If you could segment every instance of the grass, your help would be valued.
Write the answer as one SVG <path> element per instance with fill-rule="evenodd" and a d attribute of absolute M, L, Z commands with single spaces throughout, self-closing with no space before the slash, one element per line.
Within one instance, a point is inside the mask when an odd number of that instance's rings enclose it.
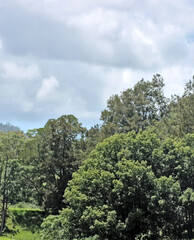
<path fill-rule="evenodd" d="M 40 240 L 40 236 L 38 232 L 33 233 L 30 231 L 24 228 L 18 226 L 17 229 L 18 231 L 19 232 L 14 235 L 13 233 L 5 233 L 5 236 L 0 237 L 0 240 Z"/>
<path fill-rule="evenodd" d="M 8 217 L 6 221 L 6 226 L 4 234 L 0 238 L 0 240 L 39 240 L 40 236 L 39 232 L 42 221 L 45 216 L 44 215 L 44 211 L 40 209 L 35 206 L 24 205 L 21 207 L 17 205 L 13 206 L 10 206 L 8 210 Z"/>
<path fill-rule="evenodd" d="M 0 237 L 1 240 L 14 240 L 12 239 L 7 237 L 1 236 L 3 237 Z"/>
<path fill-rule="evenodd" d="M 41 211 L 40 207 L 37 206 L 37 205 L 29 203 L 21 202 L 19 203 L 14 205 L 10 205 L 9 208 L 10 209 L 22 209 L 33 210 L 37 210 Z"/>

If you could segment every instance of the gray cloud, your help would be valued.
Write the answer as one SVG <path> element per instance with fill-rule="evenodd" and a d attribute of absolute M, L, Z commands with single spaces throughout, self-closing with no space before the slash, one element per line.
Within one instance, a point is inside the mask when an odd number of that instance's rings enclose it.
<path fill-rule="evenodd" d="M 128 87 L 132 87 L 140 78 L 150 79 L 154 73 L 158 72 L 164 75 L 166 82 L 166 94 L 171 95 L 170 90 L 180 94 L 185 82 L 193 75 L 193 69 L 194 43 L 193 38 L 194 28 L 191 24 L 194 20 L 192 2 L 188 0 L 184 1 L 178 0 L 166 1 L 144 0 L 138 2 L 134 0 L 8 0 L 0 2 L 0 95 L 1 99 L 0 104 L 1 117 L 0 121 L 8 121 L 24 125 L 24 129 L 38 126 L 50 118 L 59 116 L 63 114 L 74 114 L 84 123 L 90 125 L 99 121 L 100 111 L 105 107 L 107 98 L 114 93 L 118 93 Z"/>
<path fill-rule="evenodd" d="M 65 19 L 60 21 L 60 11 L 59 14 L 59 20 L 50 18 L 46 14 L 42 15 L 38 12 L 26 11 L 26 8 L 20 8 L 19 6 L 8 1 L 3 8 L 3 12 L 0 17 L 0 33 L 5 51 L 11 54 L 22 55 L 28 55 L 40 58 L 59 59 L 81 61 L 89 63 L 119 67 L 128 67 L 136 69 L 151 69 L 168 64 L 169 54 L 172 50 L 172 46 L 176 46 L 177 60 L 187 56 L 186 46 L 183 37 L 179 31 L 178 27 L 170 26 L 163 26 L 154 23 L 152 18 L 146 18 L 144 15 L 140 16 L 141 11 L 131 3 L 132 9 L 120 11 L 109 9 L 110 4 L 104 4 L 106 8 L 95 8 L 93 0 L 93 8 L 75 15 L 70 15 Z M 146 55 L 150 61 L 144 60 Z M 49 0 L 43 2 L 49 5 Z M 115 1 L 115 5 L 118 6 L 118 1 Z M 66 3 L 61 2 L 62 6 Z M 174 55 L 174 51 L 170 55 Z"/>

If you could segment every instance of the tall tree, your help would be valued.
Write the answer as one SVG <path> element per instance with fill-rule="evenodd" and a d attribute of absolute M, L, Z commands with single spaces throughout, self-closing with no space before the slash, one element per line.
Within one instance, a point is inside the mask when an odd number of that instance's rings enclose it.
<path fill-rule="evenodd" d="M 34 177 L 36 174 L 35 181 L 37 181 L 35 184 L 40 189 L 42 195 L 44 208 L 49 211 L 56 213 L 64 206 L 63 197 L 64 191 L 67 186 L 68 181 L 71 179 L 73 172 L 77 169 L 80 164 L 83 154 L 81 141 L 82 135 L 85 131 L 85 130 L 78 121 L 73 115 L 64 115 L 57 119 L 52 119 L 48 121 L 44 128 L 36 130 L 33 134 L 38 142 L 37 143 L 37 158 L 34 162 L 35 166 L 34 166 L 38 171 L 36 172 L 32 171 Z M 33 154 L 31 157 L 34 158 Z"/>
<path fill-rule="evenodd" d="M 194 77 L 193 79 L 187 82 L 184 93 L 182 97 L 177 97 L 177 100 L 175 105 L 173 109 L 172 110 L 172 120 L 174 124 L 176 127 L 176 131 L 177 135 L 181 137 L 188 133 L 194 133 L 194 87 Z"/>
<path fill-rule="evenodd" d="M 136 84 L 133 89 L 128 89 L 122 92 L 120 96 L 118 95 L 114 95 L 108 100 L 107 105 L 107 109 L 103 111 L 102 110 L 101 119 L 104 122 L 102 131 L 106 131 L 107 135 L 111 135 L 116 132 L 120 133 L 129 131 L 134 130 L 138 132 L 140 129 L 144 129 L 155 121 L 158 121 L 165 116 L 167 108 L 167 100 L 164 96 L 163 92 L 164 82 L 162 77 L 158 74 L 153 76 L 152 81 L 146 81 L 143 79 Z"/>
<path fill-rule="evenodd" d="M 184 137 L 184 135 L 190 133 L 194 133 L 194 80 L 194 76 L 193 79 L 188 81 L 185 86 L 185 90 L 182 96 L 178 96 L 176 95 L 172 96 L 172 97 L 168 106 L 168 114 L 162 120 L 162 121 L 155 123 L 155 130 L 158 132 L 159 129 L 161 135 L 165 137 L 172 136 Z"/>

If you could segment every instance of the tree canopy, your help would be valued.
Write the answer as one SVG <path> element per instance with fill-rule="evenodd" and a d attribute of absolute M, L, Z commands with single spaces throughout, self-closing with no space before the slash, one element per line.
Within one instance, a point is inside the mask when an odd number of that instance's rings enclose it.
<path fill-rule="evenodd" d="M 153 75 L 152 81 L 146 81 L 143 79 L 136 84 L 133 89 L 130 88 L 122 92 L 120 96 L 118 95 L 113 95 L 107 102 L 107 109 L 103 110 L 101 116 L 101 120 L 103 120 L 103 126 L 106 132 L 110 134 L 117 132 L 117 133 L 126 132 L 133 130 L 138 131 L 141 129 L 144 129 L 155 121 L 159 121 L 165 116 L 167 108 L 167 100 L 164 95 L 163 91 L 164 83 L 163 78 L 159 74 Z"/>
<path fill-rule="evenodd" d="M 64 196 L 68 205 L 58 216 L 47 218 L 43 224 L 43 239 L 53 239 L 49 232 L 54 230 L 57 224 L 58 231 L 55 233 L 58 239 L 118 239 L 143 239 L 161 239 L 168 237 L 171 239 L 180 239 L 188 223 L 185 223 L 185 216 L 188 202 L 186 200 L 182 201 L 191 187 L 189 179 L 185 179 L 180 175 L 184 172 L 188 174 L 192 172 L 193 166 L 185 169 L 185 164 L 179 166 L 183 160 L 186 164 L 191 164 L 194 154 L 194 149 L 190 146 L 194 144 L 193 135 L 189 135 L 183 140 L 178 140 L 168 139 L 163 143 L 151 130 L 137 133 L 131 132 L 127 134 L 115 135 L 98 144 L 87 160 L 85 160 L 79 170 L 73 174 L 73 178 L 69 183 Z M 170 160 L 174 160 L 174 164 Z"/>

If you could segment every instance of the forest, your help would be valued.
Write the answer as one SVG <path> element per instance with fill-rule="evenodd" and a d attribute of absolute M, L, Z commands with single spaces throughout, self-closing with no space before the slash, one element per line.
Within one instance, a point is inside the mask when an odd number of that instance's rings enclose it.
<path fill-rule="evenodd" d="M 187 81 L 182 96 L 173 95 L 168 99 L 164 94 L 164 81 L 161 75 L 157 74 L 150 80 L 141 80 L 135 84 L 133 88 L 129 88 L 118 94 L 113 95 L 108 99 L 106 108 L 101 112 L 101 124 L 97 124 L 89 129 L 85 128 L 74 115 L 64 115 L 56 119 L 50 119 L 43 128 L 29 130 L 25 133 L 11 125 L 14 130 L 4 131 L 3 126 L 0 132 L 0 239 L 12 239 L 71 240 L 152 240 L 194 239 L 194 78 Z M 16 238 L 25 228 L 32 232 L 32 237 Z"/>

